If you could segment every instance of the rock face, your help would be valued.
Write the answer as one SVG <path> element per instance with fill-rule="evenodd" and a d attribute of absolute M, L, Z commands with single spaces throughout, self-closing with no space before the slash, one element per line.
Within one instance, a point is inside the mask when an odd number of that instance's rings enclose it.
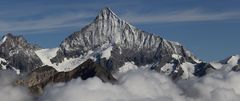
<path fill-rule="evenodd" d="M 87 25 L 80 31 L 74 33 L 68 37 L 62 42 L 60 46 L 60 50 L 57 52 L 57 56 L 50 60 L 54 63 L 60 63 L 64 61 L 64 58 L 74 58 L 83 56 L 90 51 L 94 51 L 95 52 L 100 49 L 103 48 L 107 49 L 111 48 L 110 52 L 108 57 L 104 56 L 101 50 L 98 55 L 95 56 L 97 63 L 106 68 L 113 73 L 117 72 L 120 67 L 126 62 L 134 62 L 138 66 L 143 66 L 149 64 L 154 64 L 155 67 L 152 67 L 152 69 L 161 70 L 161 67 L 168 63 L 175 61 L 178 61 L 176 65 L 179 65 L 184 62 L 188 62 L 195 63 L 195 57 L 187 50 L 183 46 L 176 42 L 170 41 L 164 39 L 159 36 L 146 32 L 136 28 L 127 22 L 121 19 L 108 8 L 104 8 L 91 24 Z M 182 60 L 174 59 L 173 55 L 180 56 Z M 175 68 L 171 71 L 178 71 L 181 67 Z"/>
<path fill-rule="evenodd" d="M 214 66 L 212 66 L 212 65 L 208 63 L 202 63 L 204 62 L 200 63 L 196 65 L 195 66 L 195 70 L 194 75 L 199 76 L 197 77 L 201 77 L 207 74 L 209 70 L 210 71 L 215 70 Z"/>
<path fill-rule="evenodd" d="M 24 85 L 30 88 L 31 91 L 36 94 L 41 94 L 43 93 L 43 89 L 47 84 L 63 82 L 66 82 L 76 78 L 80 77 L 84 80 L 96 76 L 102 80 L 104 82 L 116 83 L 116 79 L 112 76 L 110 72 L 109 72 L 105 69 L 99 65 L 94 62 L 94 61 L 90 59 L 88 60 L 73 70 L 68 72 L 59 72 L 52 67 L 50 66 L 46 66 L 40 67 L 36 69 L 24 78 L 17 81 L 16 83 L 19 85 Z"/>
<path fill-rule="evenodd" d="M 240 72 L 240 62 L 239 64 L 233 67 L 232 70 L 232 71 L 239 72 Z"/>
<path fill-rule="evenodd" d="M 19 72 L 25 73 L 29 72 L 38 67 L 42 65 L 42 63 L 38 56 L 35 54 L 35 50 L 39 49 L 37 46 L 29 44 L 22 36 L 13 36 L 13 35 L 9 33 L 4 36 L 3 37 L 0 44 L 0 57 L 6 60 L 8 67 L 10 67 L 16 69 L 21 71 Z"/>

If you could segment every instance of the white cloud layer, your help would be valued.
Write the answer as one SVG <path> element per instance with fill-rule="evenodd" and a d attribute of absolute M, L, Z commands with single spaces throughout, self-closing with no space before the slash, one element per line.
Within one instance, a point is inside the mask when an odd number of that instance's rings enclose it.
<path fill-rule="evenodd" d="M 194 78 L 190 80 L 182 80 L 178 82 L 174 82 L 166 76 L 152 71 L 134 70 L 126 73 L 119 76 L 119 83 L 114 85 L 108 83 L 104 83 L 99 79 L 95 77 L 84 81 L 80 79 L 76 79 L 71 81 L 67 83 L 60 83 L 48 86 L 44 95 L 40 97 L 37 101 L 239 101 L 240 97 L 240 78 L 239 80 L 240 74 L 235 72 L 217 71 L 210 74 L 202 78 Z M 33 101 L 30 96 L 26 90 L 20 87 L 16 87 L 11 85 L 11 83 L 15 78 L 12 74 L 1 72 L 0 83 L 0 101 Z"/>
<path fill-rule="evenodd" d="M 97 78 L 88 79 L 87 81 L 83 81 L 79 79 L 75 80 L 72 81 L 62 86 L 56 86 L 52 88 L 49 88 L 43 98 L 43 101 L 184 101 L 182 96 L 181 95 L 182 92 L 174 85 L 171 80 L 166 77 L 154 72 L 130 72 L 132 73 L 128 73 L 123 76 L 119 78 L 119 83 L 118 85 L 114 85 L 106 83 L 103 83 Z"/>
<path fill-rule="evenodd" d="M 202 78 L 184 81 L 180 81 L 178 84 L 179 87 L 183 89 L 184 95 L 187 98 L 191 98 L 191 100 L 189 101 L 238 101 L 240 98 L 240 85 L 239 87 L 240 81 L 238 78 L 239 78 L 240 74 L 235 72 L 231 72 L 227 73 L 228 72 L 222 72 L 219 71 L 212 73 Z"/>
<path fill-rule="evenodd" d="M 148 23 L 167 23 L 172 22 L 170 23 L 177 22 L 186 22 L 203 21 L 212 21 L 227 20 L 231 20 L 238 19 L 240 16 L 240 14 L 237 10 L 236 12 L 232 11 L 214 12 L 208 12 L 197 9 L 193 9 L 191 10 L 179 11 L 175 11 L 156 13 L 152 14 L 138 13 L 128 13 L 122 16 L 125 18 L 129 21 L 133 23 L 145 24 Z"/>
<path fill-rule="evenodd" d="M 66 84 L 59 84 L 54 86 L 47 89 L 47 93 L 42 97 L 41 101 L 238 101 L 240 98 L 240 87 L 239 85 L 240 81 L 238 78 L 240 74 L 231 72 L 230 73 L 222 72 L 211 73 L 205 77 L 201 78 L 195 78 L 192 80 L 187 80 L 179 81 L 178 83 L 174 83 L 167 77 L 158 73 L 146 71 L 136 71 L 132 72 L 128 72 L 119 78 L 119 85 L 112 85 L 107 83 L 103 83 L 97 78 L 93 78 L 86 81 L 83 81 L 79 79 L 72 81 Z"/>
<path fill-rule="evenodd" d="M 26 89 L 22 87 L 16 86 L 15 87 L 13 83 L 16 78 L 16 74 L 12 72 L 6 71 L 1 71 L 0 74 L 0 101 L 32 101 L 31 97 L 28 92 L 27 89 Z"/>

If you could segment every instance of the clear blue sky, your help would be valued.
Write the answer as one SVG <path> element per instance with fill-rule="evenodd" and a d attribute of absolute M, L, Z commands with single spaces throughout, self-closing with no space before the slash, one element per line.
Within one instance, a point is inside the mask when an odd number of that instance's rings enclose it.
<path fill-rule="evenodd" d="M 82 27 L 92 21 L 98 13 L 101 8 L 108 6 L 118 15 L 123 19 L 130 22 L 133 25 L 146 31 L 157 34 L 167 39 L 179 42 L 201 59 L 207 61 L 216 60 L 220 60 L 231 55 L 240 54 L 240 0 L 0 0 L 0 30 L 1 36 L 6 33 L 10 32 L 17 35 L 22 34 L 25 38 L 32 43 L 38 44 L 43 47 L 57 47 L 63 39 L 75 31 L 79 31 Z"/>

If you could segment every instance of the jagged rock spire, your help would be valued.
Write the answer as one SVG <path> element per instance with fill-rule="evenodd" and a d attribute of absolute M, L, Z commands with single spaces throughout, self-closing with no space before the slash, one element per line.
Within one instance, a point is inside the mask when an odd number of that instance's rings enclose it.
<path fill-rule="evenodd" d="M 8 34 L 4 35 L 1 41 L 0 46 L 0 57 L 5 59 L 7 60 L 9 64 L 8 64 L 9 66 L 14 68 L 18 70 L 20 70 L 20 72 L 28 72 L 41 65 L 42 65 L 42 63 L 38 56 L 35 54 L 35 50 L 39 49 L 38 47 L 27 42 L 28 41 L 24 39 L 23 36 L 15 36 L 10 33 L 6 33 Z"/>
<path fill-rule="evenodd" d="M 8 33 L 3 36 L 12 37 L 13 37 L 12 33 Z"/>
<path fill-rule="evenodd" d="M 0 41 L 0 45 L 4 45 L 4 47 L 8 48 L 12 47 L 27 48 L 35 49 L 39 48 L 38 46 L 30 44 L 31 43 L 28 43 L 26 39 L 21 35 L 16 35 L 16 36 L 10 33 L 5 34 L 2 38 L 1 43 Z"/>
<path fill-rule="evenodd" d="M 119 18 L 110 8 L 106 7 L 102 9 L 96 18 L 97 19 L 110 19 L 115 18 L 119 19 Z"/>
<path fill-rule="evenodd" d="M 172 42 L 165 40 L 159 36 L 143 31 L 133 26 L 127 22 L 119 18 L 110 8 L 106 7 L 102 9 L 93 22 L 86 26 L 80 31 L 74 33 L 68 37 L 62 42 L 60 46 L 61 48 L 57 55 L 53 60 L 52 62 L 59 62 L 63 61 L 64 57 L 70 58 L 75 57 L 81 56 L 81 55 L 90 50 L 94 51 L 104 45 L 112 45 L 119 48 L 129 50 L 133 50 L 137 52 L 140 51 L 146 51 L 151 52 L 156 54 L 158 55 L 154 57 L 159 57 L 164 54 L 168 54 L 169 55 L 173 54 L 184 55 L 186 51 L 185 50 L 180 44 L 175 44 L 175 42 Z"/>
<path fill-rule="evenodd" d="M 6 40 L 10 38 L 11 39 L 15 37 L 10 33 L 8 33 L 6 34 L 2 37 L 0 45 L 4 43 Z"/>
<path fill-rule="evenodd" d="M 126 48 L 139 47 L 140 49 L 144 48 L 148 48 L 157 49 L 158 46 L 161 41 L 161 38 L 152 34 L 148 33 L 145 32 L 136 28 L 123 20 L 122 20 L 114 13 L 113 13 L 111 9 L 106 7 L 106 8 L 102 9 L 94 21 L 90 24 L 85 27 L 80 31 L 75 33 L 69 37 L 65 39 L 61 46 L 64 51 L 68 53 L 70 49 L 70 51 L 76 51 L 80 48 L 78 47 L 83 47 L 85 48 L 80 50 L 85 51 L 89 51 L 87 50 L 94 48 L 92 47 L 100 46 L 107 43 L 116 44 Z"/>

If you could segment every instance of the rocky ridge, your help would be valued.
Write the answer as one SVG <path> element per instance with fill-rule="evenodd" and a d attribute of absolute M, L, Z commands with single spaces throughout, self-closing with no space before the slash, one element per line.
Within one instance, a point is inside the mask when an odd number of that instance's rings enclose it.
<path fill-rule="evenodd" d="M 5 35 L 4 35 L 0 43 L 0 58 L 2 58 L 2 60 L 5 60 L 6 67 L 10 68 L 22 73 L 26 73 L 30 72 L 34 69 L 42 65 L 42 61 L 40 59 L 35 53 L 36 50 L 41 49 L 35 45 L 30 44 L 21 36 L 14 36 L 10 33 L 9 33 Z"/>

